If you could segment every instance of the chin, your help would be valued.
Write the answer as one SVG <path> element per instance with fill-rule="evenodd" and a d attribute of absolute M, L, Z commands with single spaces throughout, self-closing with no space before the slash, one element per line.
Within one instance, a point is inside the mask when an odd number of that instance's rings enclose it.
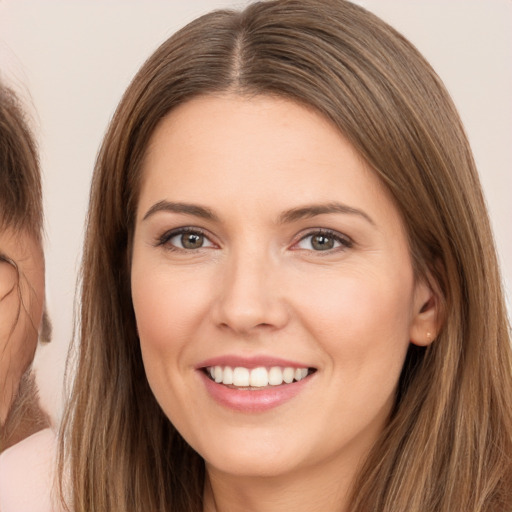
<path fill-rule="evenodd" d="M 210 442 L 205 446 L 194 447 L 203 458 L 209 468 L 227 474 L 240 477 L 276 477 L 292 472 L 301 466 L 307 458 L 308 451 L 305 447 L 305 443 L 297 441 L 290 443 L 290 435 L 284 437 L 289 438 L 287 443 L 282 436 L 270 433 L 254 432 L 249 435 L 242 435 L 234 433 L 228 433 L 224 435 L 218 435 L 214 442 Z"/>
<path fill-rule="evenodd" d="M 213 457 L 209 460 L 205 460 L 208 469 L 213 469 L 218 472 L 241 478 L 273 478 L 283 476 L 296 470 L 298 467 L 297 461 L 287 459 L 280 456 L 269 457 L 261 453 L 256 456 L 252 453 L 240 456 L 234 455 L 230 457 L 221 458 Z"/>

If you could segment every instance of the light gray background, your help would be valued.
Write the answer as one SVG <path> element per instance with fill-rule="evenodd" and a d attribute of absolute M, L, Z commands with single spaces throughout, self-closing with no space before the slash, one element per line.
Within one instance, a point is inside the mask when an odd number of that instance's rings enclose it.
<path fill-rule="evenodd" d="M 249 2 L 228 0 L 153 0 L 0 0 L 0 68 L 2 75 L 23 97 L 31 114 L 40 145 L 44 184 L 47 241 L 46 246 L 48 303 L 54 327 L 54 339 L 50 346 L 39 349 L 35 363 L 43 402 L 56 421 L 60 417 L 64 365 L 68 344 L 72 334 L 73 307 L 90 179 L 97 150 L 108 122 L 125 88 L 141 64 L 160 43 L 177 29 L 198 15 L 218 7 L 242 7 Z M 357 2 L 382 17 L 411 40 L 428 59 L 445 82 L 460 112 L 474 150 L 490 211 L 509 297 L 512 283 L 512 202 L 510 198 L 512 188 L 512 0 L 361 0 Z"/>

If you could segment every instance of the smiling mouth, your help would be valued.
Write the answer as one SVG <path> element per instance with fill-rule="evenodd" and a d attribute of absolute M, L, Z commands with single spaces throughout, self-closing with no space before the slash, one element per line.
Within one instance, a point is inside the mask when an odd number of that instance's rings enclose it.
<path fill-rule="evenodd" d="M 248 390 L 260 390 L 264 388 L 287 385 L 303 380 L 316 371 L 316 368 L 299 368 L 274 366 L 269 368 L 263 367 L 252 368 L 223 366 L 210 366 L 202 369 L 206 375 L 213 381 L 233 389 Z"/>

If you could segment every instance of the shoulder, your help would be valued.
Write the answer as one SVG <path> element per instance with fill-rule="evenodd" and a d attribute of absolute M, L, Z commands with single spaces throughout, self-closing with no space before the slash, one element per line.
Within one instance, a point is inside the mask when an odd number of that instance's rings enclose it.
<path fill-rule="evenodd" d="M 59 509 L 51 505 L 54 492 L 57 441 L 54 432 L 50 429 L 43 429 L 8 449 L 0 455 L 0 512 L 54 512 Z"/>

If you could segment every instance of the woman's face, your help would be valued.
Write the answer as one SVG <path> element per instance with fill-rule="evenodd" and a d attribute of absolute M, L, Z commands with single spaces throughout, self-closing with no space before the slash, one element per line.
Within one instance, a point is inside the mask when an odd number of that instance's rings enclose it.
<path fill-rule="evenodd" d="M 0 251 L 16 263 L 17 269 L 7 262 L 0 259 L 0 420 L 0 427 L 4 423 L 17 392 L 21 378 L 33 359 L 38 337 L 38 330 L 41 322 L 44 298 L 44 260 L 41 245 L 32 235 L 20 230 L 7 229 L 0 232 Z"/>
<path fill-rule="evenodd" d="M 387 422 L 409 342 L 427 344 L 430 325 L 430 289 L 414 278 L 406 236 L 399 213 L 381 183 L 342 135 L 318 113 L 290 101 L 267 97 L 244 98 L 228 95 L 201 97 L 178 107 L 161 122 L 152 138 L 145 161 L 134 237 L 131 280 L 134 307 L 147 379 L 162 409 L 186 440 L 206 461 L 208 470 L 244 476 L 285 475 L 308 468 L 355 467 Z"/>

